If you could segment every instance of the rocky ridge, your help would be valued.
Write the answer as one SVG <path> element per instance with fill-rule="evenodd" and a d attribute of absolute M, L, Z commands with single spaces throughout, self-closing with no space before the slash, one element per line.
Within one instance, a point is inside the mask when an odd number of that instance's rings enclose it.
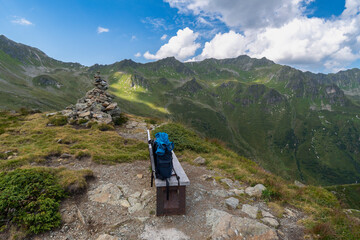
<path fill-rule="evenodd" d="M 94 88 L 86 93 L 85 97 L 79 99 L 75 105 L 71 105 L 61 112 L 64 116 L 68 117 L 68 121 L 71 123 L 76 123 L 93 122 L 109 124 L 116 121 L 116 119 L 120 117 L 121 111 L 116 102 L 112 102 L 113 97 L 106 91 L 108 88 L 108 84 L 105 80 L 101 78 L 99 71 L 95 77 Z"/>

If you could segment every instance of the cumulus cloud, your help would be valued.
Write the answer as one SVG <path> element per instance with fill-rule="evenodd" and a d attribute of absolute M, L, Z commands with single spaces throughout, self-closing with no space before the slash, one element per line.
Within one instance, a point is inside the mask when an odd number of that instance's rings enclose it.
<path fill-rule="evenodd" d="M 154 54 L 149 53 L 149 51 L 145 52 L 144 57 L 147 59 L 151 59 L 155 60 L 173 56 L 180 60 L 184 60 L 189 57 L 193 56 L 198 48 L 200 48 L 200 44 L 195 42 L 198 37 L 199 33 L 194 33 L 190 28 L 186 27 L 186 28 L 178 30 L 176 36 L 171 37 L 167 43 L 160 47 L 160 49 Z"/>
<path fill-rule="evenodd" d="M 28 20 L 24 18 L 15 17 L 15 19 L 11 21 L 11 22 L 15 24 L 27 26 L 32 25 L 34 24 Z"/>
<path fill-rule="evenodd" d="M 216 34 L 214 38 L 210 41 L 206 42 L 201 54 L 192 60 L 202 60 L 208 58 L 215 58 L 219 59 L 235 57 L 245 53 L 246 49 L 246 40 L 244 36 L 233 31 L 222 34 L 220 33 Z"/>
<path fill-rule="evenodd" d="M 162 35 L 161 40 L 163 40 L 163 41 L 167 39 L 167 34 L 163 34 L 165 35 Z"/>
<path fill-rule="evenodd" d="M 179 9 L 180 13 L 191 13 L 202 16 L 208 16 L 219 19 L 225 23 L 230 27 L 243 28 L 241 29 L 260 28 L 271 26 L 279 26 L 301 15 L 304 7 L 312 1 L 310 0 L 231 0 L 163 0 L 169 3 L 171 7 Z"/>
<path fill-rule="evenodd" d="M 141 54 L 142 53 L 138 52 L 135 54 L 133 55 L 138 58 L 139 57 L 141 57 Z"/>
<path fill-rule="evenodd" d="M 107 32 L 109 32 L 109 29 L 105 28 L 99 26 L 97 29 L 97 31 L 99 34 Z"/>
<path fill-rule="evenodd" d="M 200 16 L 207 14 L 219 14 L 216 16 L 229 26 L 233 30 L 223 33 L 218 33 L 210 40 L 206 42 L 200 54 L 190 60 L 202 60 L 206 58 L 228 58 L 246 54 L 252 57 L 266 57 L 278 63 L 294 66 L 305 70 L 336 71 L 345 67 L 354 61 L 360 58 L 360 16 L 360 0 L 346 0 L 345 10 L 340 16 L 329 19 L 323 19 L 314 17 L 310 18 L 304 15 L 305 7 L 313 0 L 271 0 L 241 1 L 223 0 L 224 4 L 222 6 L 218 0 L 211 1 L 207 0 L 167 0 L 171 6 L 176 7 L 181 11 L 189 11 Z M 273 18 L 262 10 L 262 4 L 267 4 L 271 1 L 274 5 L 270 10 L 271 14 L 277 13 Z M 261 25 L 251 24 L 253 16 L 260 19 Z M 261 5 L 259 9 L 253 9 L 253 3 Z M 242 11 L 250 12 L 250 16 L 242 16 Z M 234 3 L 234 9 L 227 6 L 230 2 Z M 236 12 L 232 10 L 240 7 L 244 10 Z M 241 33 L 238 29 L 239 25 L 243 27 Z M 282 8 L 279 3 L 285 4 Z M 293 13 L 288 16 L 287 12 Z"/>

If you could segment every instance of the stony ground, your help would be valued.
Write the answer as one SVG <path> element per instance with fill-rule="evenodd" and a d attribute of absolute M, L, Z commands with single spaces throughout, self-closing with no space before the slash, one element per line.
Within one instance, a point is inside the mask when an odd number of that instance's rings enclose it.
<path fill-rule="evenodd" d="M 113 165 L 100 165 L 93 162 L 89 159 L 81 160 L 71 159 L 58 160 L 54 159 L 51 165 L 56 166 L 65 166 L 71 169 L 91 169 L 96 177 L 89 182 L 88 191 L 75 197 L 69 198 L 62 203 L 61 212 L 63 223 L 60 228 L 47 233 L 29 238 L 36 240 L 45 239 L 78 240 L 85 239 L 104 240 L 127 239 L 163 240 L 198 239 L 287 239 L 291 240 L 304 239 L 304 230 L 297 222 L 304 216 L 293 208 L 285 208 L 282 218 L 276 218 L 266 204 L 254 197 L 250 197 L 247 193 L 252 194 L 258 190 L 224 178 L 220 181 L 215 180 L 222 174 L 197 164 L 190 164 L 183 161 L 182 165 L 191 182 L 187 189 L 186 216 L 155 217 L 155 201 L 156 189 L 150 187 L 150 181 L 149 160 Z M 145 131 L 146 123 L 131 118 L 127 125 L 117 130 L 122 137 L 141 139 L 145 141 L 146 137 Z M 201 164 L 201 159 L 196 161 Z"/>

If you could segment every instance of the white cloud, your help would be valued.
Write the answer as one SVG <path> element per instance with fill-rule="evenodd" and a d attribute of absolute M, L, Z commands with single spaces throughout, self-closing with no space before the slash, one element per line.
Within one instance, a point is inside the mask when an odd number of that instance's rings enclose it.
<path fill-rule="evenodd" d="M 137 38 L 134 34 L 133 36 L 132 34 L 131 41 L 137 40 Z"/>
<path fill-rule="evenodd" d="M 141 53 L 139 52 L 137 52 L 134 56 L 138 58 L 139 57 L 141 57 Z"/>
<path fill-rule="evenodd" d="M 218 33 L 204 45 L 201 54 L 192 58 L 191 60 L 201 60 L 207 58 L 227 58 L 234 57 L 244 54 L 257 58 L 266 57 L 278 63 L 294 66 L 305 70 L 336 71 L 345 67 L 354 61 L 360 58 L 360 16 L 360 0 L 346 0 L 346 8 L 341 16 L 328 19 L 323 19 L 314 17 L 310 18 L 304 15 L 306 5 L 313 0 L 263 0 L 247 1 L 223 0 L 220 5 L 220 0 L 167 0 L 171 6 L 176 7 L 183 11 L 189 11 L 201 17 L 207 14 L 219 14 L 215 16 L 233 29 L 225 33 Z M 256 2 L 258 6 L 263 3 L 267 6 L 268 2 L 272 2 L 275 6 L 268 11 L 273 14 L 274 10 L 278 15 L 273 17 L 261 10 L 262 6 L 252 11 Z M 259 19 L 260 25 L 248 23 L 254 20 L 253 16 Z M 288 6 L 278 7 L 280 2 L 284 4 L 288 2 Z M 243 11 L 234 11 L 241 6 Z M 233 10 L 228 4 L 234 3 Z M 242 31 L 238 31 L 239 26 L 243 26 Z M 286 11 L 291 12 L 290 16 Z"/>
<path fill-rule="evenodd" d="M 184 60 L 189 57 L 194 55 L 196 51 L 200 46 L 200 44 L 195 42 L 198 37 L 198 33 L 195 33 L 187 27 L 186 28 L 178 30 L 176 36 L 171 37 L 167 43 L 160 47 L 156 54 L 152 54 L 147 51 L 143 56 L 147 59 L 160 59 L 173 56 L 180 60 Z"/>
<path fill-rule="evenodd" d="M 146 18 L 141 20 L 141 22 L 145 24 L 149 24 L 152 25 L 153 28 L 157 30 L 158 29 L 162 29 L 167 30 L 168 28 L 168 26 L 166 24 L 165 19 L 160 18 L 156 18 L 146 17 Z"/>
<path fill-rule="evenodd" d="M 15 17 L 15 19 L 11 21 L 11 22 L 15 24 L 27 26 L 32 25 L 34 24 L 28 20 L 24 18 Z"/>
<path fill-rule="evenodd" d="M 165 34 L 161 37 L 161 41 L 162 39 L 163 41 L 167 39 L 167 34 Z"/>
<path fill-rule="evenodd" d="M 279 26 L 301 15 L 304 7 L 312 1 L 306 0 L 163 0 L 169 3 L 171 7 L 178 8 L 181 13 L 192 13 L 201 16 L 208 16 L 219 19 L 231 27 L 246 29 L 261 28 L 271 26 Z"/>
<path fill-rule="evenodd" d="M 201 16 L 197 18 L 197 24 L 202 25 L 213 26 L 211 25 L 214 25 L 203 17 Z"/>
<path fill-rule="evenodd" d="M 97 28 L 97 32 L 100 34 L 105 32 L 109 32 L 109 29 L 98 26 L 100 27 Z"/>
<path fill-rule="evenodd" d="M 208 58 L 215 58 L 219 59 L 235 57 L 245 53 L 246 47 L 246 40 L 244 36 L 233 31 L 222 34 L 220 33 L 216 34 L 214 38 L 209 42 L 206 42 L 201 54 L 192 60 L 202 60 Z"/>
<path fill-rule="evenodd" d="M 345 17 L 349 17 L 357 15 L 360 11 L 360 1 L 358 0 L 346 0 L 345 7 L 345 9 L 342 15 Z"/>

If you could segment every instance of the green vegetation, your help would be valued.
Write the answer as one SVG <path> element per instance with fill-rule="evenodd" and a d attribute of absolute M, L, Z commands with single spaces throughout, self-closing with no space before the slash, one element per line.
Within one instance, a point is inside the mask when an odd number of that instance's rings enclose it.
<path fill-rule="evenodd" d="M 152 133 L 154 134 L 159 131 L 169 133 L 169 139 L 175 143 L 175 150 L 179 159 L 192 163 L 193 159 L 200 154 L 206 159 L 208 168 L 219 169 L 230 178 L 235 179 L 250 185 L 254 185 L 260 183 L 264 184 L 267 188 L 263 193 L 262 197 L 279 218 L 283 215 L 285 207 L 290 205 L 306 213 L 308 217 L 302 222 L 317 239 L 359 239 L 360 235 L 360 221 L 356 220 L 354 215 L 350 215 L 344 212 L 339 201 L 334 194 L 324 188 L 315 186 L 307 186 L 301 189 L 280 177 L 266 171 L 250 160 L 240 156 L 226 147 L 220 140 L 207 140 L 198 136 L 188 129 L 179 124 L 171 123 L 162 126 Z"/>
<path fill-rule="evenodd" d="M 56 126 L 62 126 L 67 124 L 67 117 L 65 116 L 60 115 L 57 115 L 50 117 L 48 123 L 49 124 Z"/>
<path fill-rule="evenodd" d="M 161 126 L 161 127 L 157 128 L 152 134 L 154 137 L 157 132 L 165 132 L 169 135 L 169 139 L 174 142 L 177 151 L 191 150 L 197 153 L 207 153 L 210 151 L 209 146 L 202 141 L 195 133 L 185 129 L 184 127 L 178 124 L 172 123 Z"/>
<path fill-rule="evenodd" d="M 113 118 L 114 125 L 117 126 L 121 126 L 125 124 L 128 120 L 128 118 L 125 114 L 121 113 L 119 117 L 117 117 Z"/>
<path fill-rule="evenodd" d="M 121 138 L 112 128 L 105 132 L 101 131 L 102 127 L 77 129 L 70 125 L 58 126 L 47 126 L 49 119 L 45 114 L 31 114 L 4 112 L 0 112 L 0 126 L 3 131 L 0 137 L 0 227 L 2 231 L 7 230 L 12 226 L 16 226 L 17 231 L 26 235 L 30 233 L 39 233 L 50 229 L 59 226 L 60 222 L 59 205 L 60 201 L 70 194 L 74 194 L 84 191 L 87 186 L 87 179 L 94 174 L 89 170 L 74 171 L 64 168 L 31 167 L 29 163 L 36 163 L 37 165 L 48 164 L 59 157 L 64 153 L 72 154 L 77 160 L 91 159 L 100 163 L 110 164 L 144 159 L 148 157 L 147 145 L 142 142 Z M 53 117 L 58 119 L 59 115 Z"/>
<path fill-rule="evenodd" d="M 335 195 L 339 200 L 340 201 L 343 208 L 356 209 L 360 210 L 360 184 L 351 184 L 347 185 L 339 185 L 326 187 L 326 189 L 334 193 Z"/>
<path fill-rule="evenodd" d="M 5 222 L 16 223 L 19 227 L 24 226 L 27 231 L 33 233 L 38 233 L 49 230 L 60 225 L 61 218 L 59 211 L 59 201 L 66 196 L 64 191 L 54 178 L 54 176 L 46 172 L 40 172 L 29 169 L 18 170 L 7 173 L 0 173 L 0 217 L 1 223 L 7 223 Z"/>
<path fill-rule="evenodd" d="M 13 42 L 2 35 L 0 41 L 0 78 L 6 80 L 0 83 L 0 102 L 2 107 L 13 109 L 22 106 L 48 110 L 61 109 L 73 103 L 91 88 L 91 76 L 98 70 L 110 84 L 110 92 L 114 94 L 121 109 L 128 113 L 160 119 L 168 118 L 192 128 L 203 136 L 219 139 L 241 155 L 257 161 L 265 168 L 288 179 L 297 179 L 303 182 L 322 185 L 347 184 L 360 181 L 360 155 L 356 152 L 360 147 L 357 137 L 360 133 L 360 121 L 358 100 L 360 85 L 358 81 L 359 68 L 328 75 L 305 73 L 290 67 L 278 65 L 264 58 L 254 59 L 247 56 L 221 60 L 209 59 L 200 62 L 182 63 L 173 58 L 168 58 L 155 62 L 142 64 L 127 60 L 108 65 L 95 65 L 90 68 L 71 63 L 63 63 L 50 58 L 39 50 Z M 41 72 L 30 81 L 26 71 L 28 67 L 38 67 L 42 64 L 48 68 L 47 72 Z M 123 119 L 114 119 L 116 124 L 122 124 Z M 0 135 L 5 133 L 0 126 Z"/>
<path fill-rule="evenodd" d="M 4 230 L 11 225 L 15 225 L 20 229 L 26 233 L 40 233 L 51 229 L 60 225 L 61 221 L 59 210 L 59 204 L 62 199 L 66 197 L 70 189 L 74 190 L 84 188 L 86 184 L 85 177 L 92 176 L 92 172 L 88 170 L 78 171 L 73 171 L 62 168 L 57 169 L 39 167 L 35 168 L 31 168 L 17 169 L 13 171 L 4 172 L 0 172 L 0 229 Z"/>
<path fill-rule="evenodd" d="M 93 128 L 82 128 L 78 129 L 70 125 L 47 127 L 48 119 L 44 114 L 34 114 L 26 116 L 5 112 L 1 112 L 0 117 L 1 128 L 4 129 L 4 133 L 0 135 L 0 153 L 4 156 L 5 152 L 17 152 L 16 158 L 11 159 L 4 161 L 0 161 L 0 170 L 6 170 L 13 169 L 34 162 L 41 163 L 52 159 L 53 156 L 59 156 L 63 153 L 68 153 L 77 156 L 85 153 L 92 157 L 94 161 L 105 163 L 126 162 L 138 159 L 146 159 L 148 155 L 145 143 L 132 140 L 126 140 L 121 137 L 114 131 L 112 126 L 97 126 Z"/>

